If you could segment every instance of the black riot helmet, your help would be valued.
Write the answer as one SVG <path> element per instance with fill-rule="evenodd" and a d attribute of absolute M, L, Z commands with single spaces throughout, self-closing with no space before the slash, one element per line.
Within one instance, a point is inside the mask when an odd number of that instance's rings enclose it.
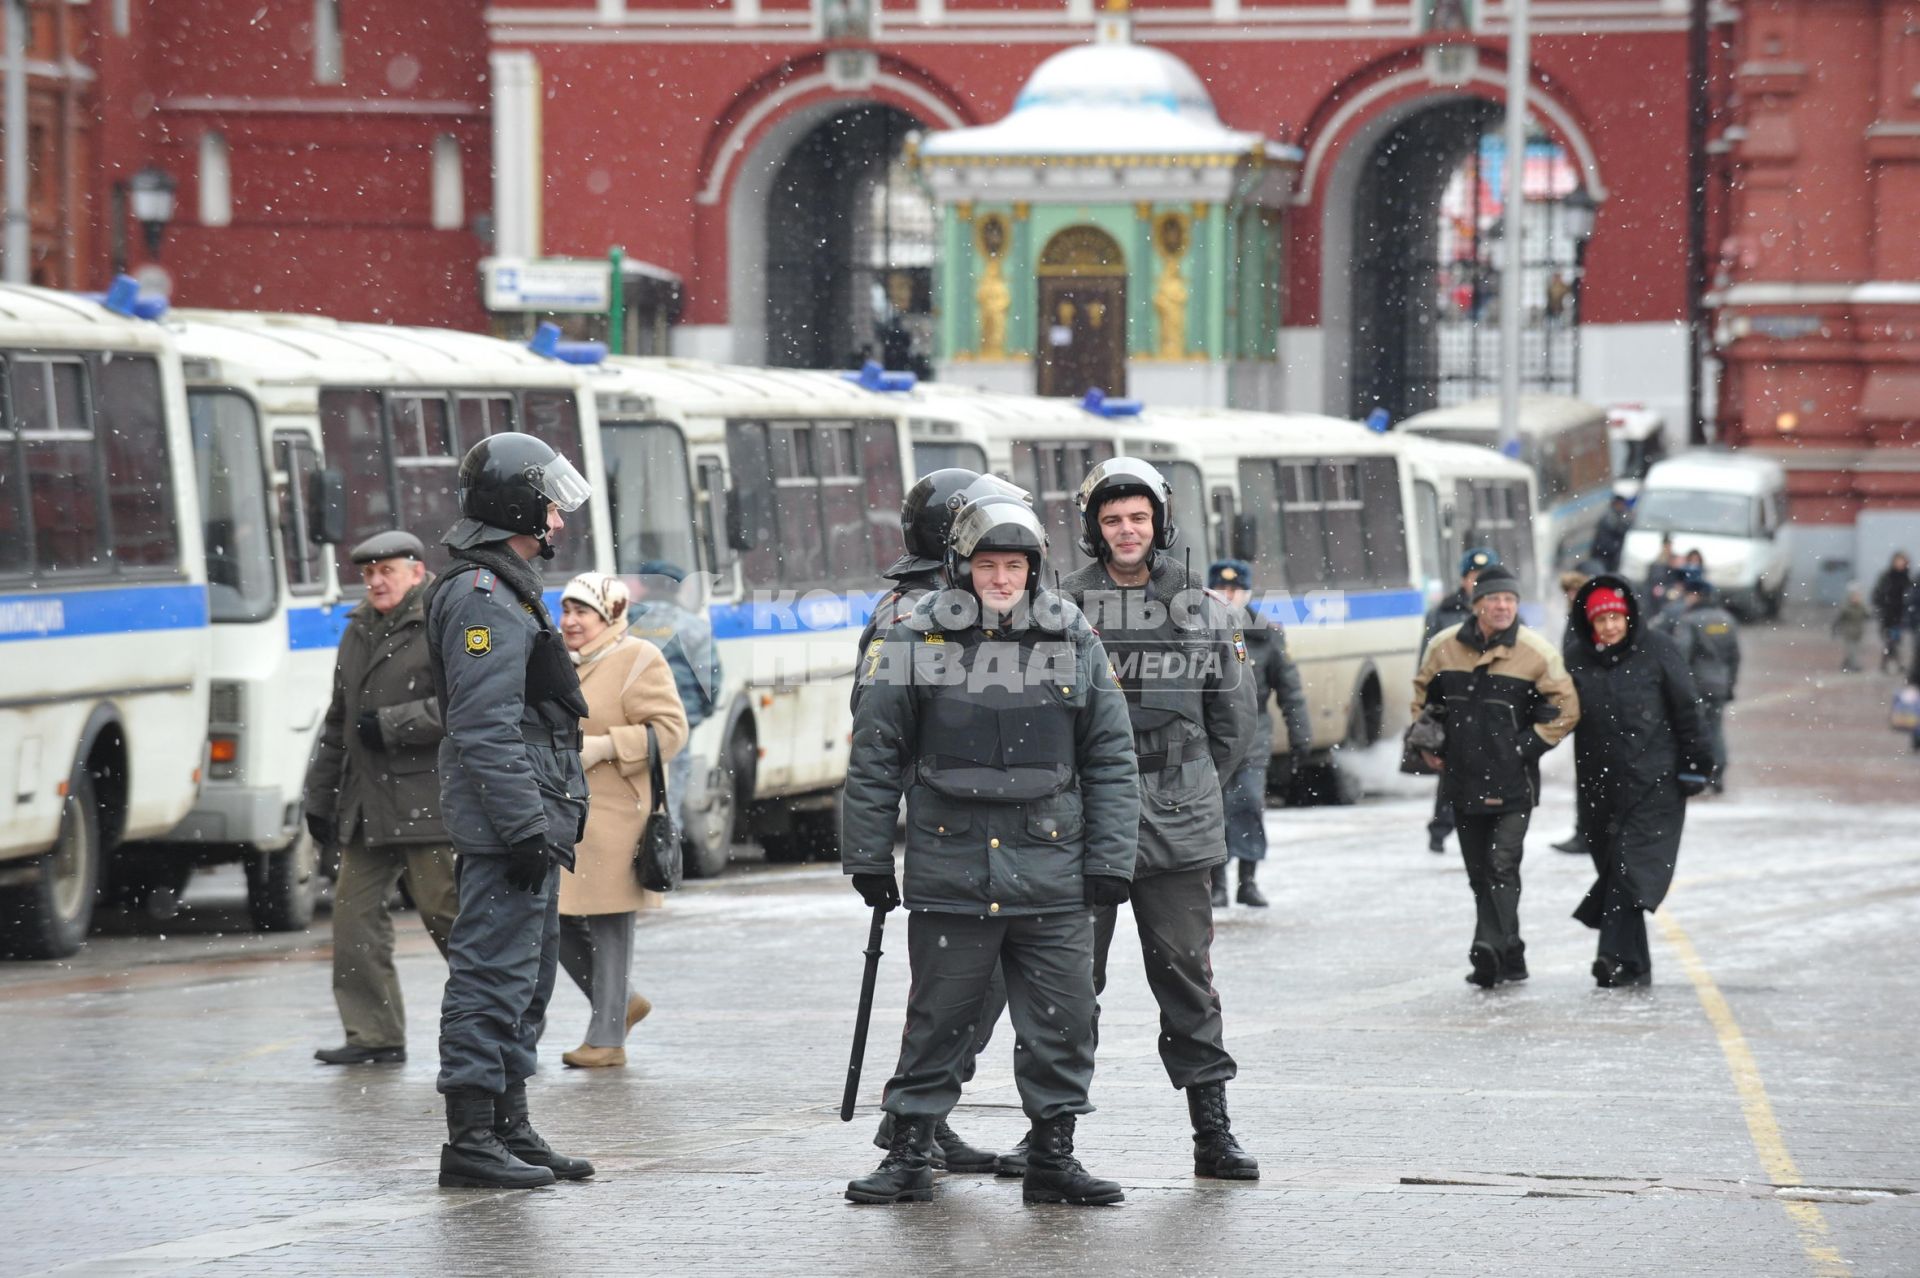
<path fill-rule="evenodd" d="M 920 478 L 907 493 L 901 508 L 901 527 L 906 552 L 887 569 L 885 575 L 896 580 L 912 575 L 932 572 L 941 567 L 955 509 L 951 501 L 982 476 L 976 471 L 955 467 L 933 471 Z"/>
<path fill-rule="evenodd" d="M 1104 503 L 1120 497 L 1140 495 L 1148 497 L 1153 505 L 1153 550 L 1167 550 L 1174 544 L 1177 532 L 1171 521 L 1172 488 L 1157 468 L 1137 457 L 1117 457 L 1100 463 L 1091 471 L 1075 496 L 1082 518 L 1081 550 L 1098 561 L 1109 558 L 1109 550 L 1099 528 L 1099 512 Z"/>
<path fill-rule="evenodd" d="M 1029 599 L 1039 591 L 1042 567 L 1049 545 L 1045 530 L 1023 491 L 989 476 L 993 486 L 960 506 L 954 517 L 945 555 L 946 573 L 950 585 L 972 591 L 970 557 L 986 550 L 1024 553 L 1029 565 L 1027 592 Z"/>
<path fill-rule="evenodd" d="M 452 547 L 463 548 L 525 534 L 541 540 L 543 557 L 552 558 L 552 547 L 547 542 L 547 507 L 550 502 L 566 513 L 578 509 L 590 496 L 590 488 L 578 471 L 549 445 L 527 433 L 507 432 L 485 437 L 468 451 L 459 467 L 458 498 L 462 516 L 443 540 Z"/>

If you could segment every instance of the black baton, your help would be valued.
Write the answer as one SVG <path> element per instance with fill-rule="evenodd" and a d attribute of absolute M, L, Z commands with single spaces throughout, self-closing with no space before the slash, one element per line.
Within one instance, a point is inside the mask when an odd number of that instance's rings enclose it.
<path fill-rule="evenodd" d="M 881 944 L 887 907 L 875 907 L 865 955 L 865 967 L 856 1019 L 850 1064 L 840 1114 L 843 1122 L 850 1122 L 853 1118 L 861 1075 L 880 959 L 882 955 Z"/>

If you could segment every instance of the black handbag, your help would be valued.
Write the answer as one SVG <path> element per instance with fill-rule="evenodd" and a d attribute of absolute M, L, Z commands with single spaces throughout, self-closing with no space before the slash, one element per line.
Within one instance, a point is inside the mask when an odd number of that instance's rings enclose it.
<path fill-rule="evenodd" d="M 679 887 L 683 879 L 684 865 L 680 835 L 674 824 L 668 802 L 664 770 L 653 727 L 649 724 L 646 728 L 652 792 L 652 807 L 635 853 L 634 872 L 641 885 L 650 891 L 667 892 Z"/>

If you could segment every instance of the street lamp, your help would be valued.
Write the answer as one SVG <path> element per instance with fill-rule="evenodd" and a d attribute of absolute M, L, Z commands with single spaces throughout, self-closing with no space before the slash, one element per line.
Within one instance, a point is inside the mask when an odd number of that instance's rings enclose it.
<path fill-rule="evenodd" d="M 163 234 L 175 211 L 177 182 L 168 172 L 150 165 L 133 174 L 128 184 L 131 208 L 134 217 L 141 225 L 150 256 L 157 259 Z"/>

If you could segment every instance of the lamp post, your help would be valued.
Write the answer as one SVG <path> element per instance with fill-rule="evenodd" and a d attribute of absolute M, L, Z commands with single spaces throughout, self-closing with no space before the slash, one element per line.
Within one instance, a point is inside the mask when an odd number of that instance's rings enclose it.
<path fill-rule="evenodd" d="M 169 173 L 151 164 L 134 173 L 128 184 L 130 205 L 134 219 L 140 223 L 149 255 L 157 260 L 163 235 L 175 212 L 177 183 Z"/>

